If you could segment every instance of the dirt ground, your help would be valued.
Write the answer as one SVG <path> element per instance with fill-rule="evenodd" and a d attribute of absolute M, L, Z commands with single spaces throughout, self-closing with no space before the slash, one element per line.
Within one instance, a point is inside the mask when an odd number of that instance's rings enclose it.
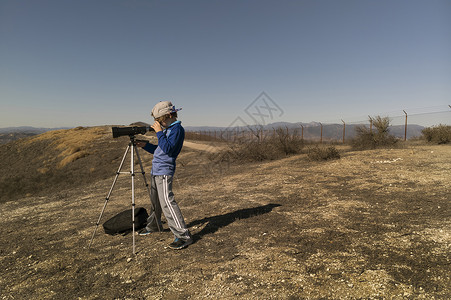
<path fill-rule="evenodd" d="M 451 146 L 411 145 L 402 149 L 343 152 L 342 159 L 324 162 L 310 162 L 304 154 L 270 162 L 234 164 L 216 163 L 214 159 L 193 148 L 186 148 L 180 156 L 174 187 L 174 193 L 195 240 L 187 249 L 176 251 L 166 248 L 173 238 L 169 231 L 136 238 L 136 256 L 132 252 L 132 235 L 106 235 L 100 225 L 90 250 L 87 246 L 118 166 L 111 166 L 111 178 L 70 190 L 59 190 L 42 197 L 32 196 L 17 201 L 0 204 L 0 289 L 1 299 L 204 299 L 418 299 L 451 299 Z M 120 175 L 101 223 L 120 211 L 130 208 L 131 191 L 129 175 Z M 148 195 L 138 175 L 136 186 L 136 205 L 150 208 Z M 151 155 L 141 154 L 147 170 L 151 160 Z"/>

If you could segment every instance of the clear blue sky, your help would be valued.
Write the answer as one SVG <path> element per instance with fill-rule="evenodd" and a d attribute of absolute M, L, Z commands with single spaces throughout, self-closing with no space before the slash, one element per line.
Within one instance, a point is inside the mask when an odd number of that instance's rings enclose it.
<path fill-rule="evenodd" d="M 384 113 L 402 114 L 402 109 L 418 112 L 424 107 L 446 108 L 451 101 L 451 0 L 423 0 L 367 1 L 363 0 L 283 1 L 228 1 L 72 0 L 0 0 L 0 127 L 28 125 L 38 127 L 79 126 L 126 124 L 136 121 L 150 122 L 150 111 L 155 103 L 161 100 L 172 100 L 176 106 L 181 106 L 180 118 L 186 126 L 202 125 L 227 126 L 238 117 L 246 119 L 245 109 L 264 91 L 278 106 L 281 112 L 272 121 L 304 122 L 349 119 Z"/>

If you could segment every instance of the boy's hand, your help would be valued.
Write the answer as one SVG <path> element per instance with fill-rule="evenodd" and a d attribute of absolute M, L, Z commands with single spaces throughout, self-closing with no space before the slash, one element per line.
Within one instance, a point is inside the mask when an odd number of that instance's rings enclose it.
<path fill-rule="evenodd" d="M 163 130 L 162 129 L 162 128 L 159 122 L 157 121 L 156 120 L 152 126 L 151 124 L 151 129 L 152 127 L 155 131 L 157 133 Z"/>
<path fill-rule="evenodd" d="M 147 142 L 147 141 L 140 140 L 136 140 L 135 142 L 136 146 L 141 147 L 141 148 L 146 146 Z"/>

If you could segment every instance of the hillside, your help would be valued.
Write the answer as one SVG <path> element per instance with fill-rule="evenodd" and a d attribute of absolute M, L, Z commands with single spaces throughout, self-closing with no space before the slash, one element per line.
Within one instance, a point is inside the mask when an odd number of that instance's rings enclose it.
<path fill-rule="evenodd" d="M 2 178 L 0 188 L 9 191 L 0 204 L 2 234 L 0 238 L 0 288 L 3 299 L 234 299 L 238 298 L 249 299 L 446 299 L 451 297 L 451 195 L 451 147 L 409 143 L 404 148 L 353 152 L 341 147 L 341 159 L 327 162 L 309 161 L 304 153 L 279 160 L 257 163 L 219 162 L 220 148 L 189 140 L 179 158 L 173 190 L 196 242 L 181 252 L 166 248 L 173 238 L 169 231 L 136 238 L 137 255 L 132 255 L 132 235 L 108 236 L 99 228 L 91 249 L 86 248 L 128 142 L 128 137 L 112 139 L 109 127 L 71 129 L 47 133 L 0 146 Z M 130 176 L 125 174 L 120 176 L 106 209 L 102 223 L 115 214 L 130 207 Z M 135 185 L 137 206 L 149 207 L 149 200 L 140 175 Z M 149 171 L 151 156 L 141 151 L 145 169 Z"/>
<path fill-rule="evenodd" d="M 33 196 L 45 195 L 50 192 L 64 190 L 77 187 L 110 176 L 109 170 L 104 168 L 111 163 L 118 162 L 121 157 L 119 146 L 119 141 L 112 138 L 109 127 L 101 127 L 87 128 L 80 127 L 68 130 L 55 130 L 31 137 L 14 141 L 0 147 L 0 154 L 2 158 L 0 162 L 0 188 L 2 192 L 0 196 L 0 202 Z"/>

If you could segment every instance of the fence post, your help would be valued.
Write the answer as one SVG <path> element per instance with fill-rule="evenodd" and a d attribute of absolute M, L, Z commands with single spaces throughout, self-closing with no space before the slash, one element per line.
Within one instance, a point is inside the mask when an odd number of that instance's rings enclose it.
<path fill-rule="evenodd" d="M 373 118 L 372 120 L 371 116 L 368 115 L 370 122 L 370 133 L 372 133 L 372 132 Z"/>
<path fill-rule="evenodd" d="M 404 141 L 406 141 L 407 135 L 407 118 L 408 116 L 405 110 L 402 111 L 405 113 L 405 132 Z"/>
<path fill-rule="evenodd" d="M 319 123 L 321 127 L 320 142 L 322 145 L 323 139 L 323 126 L 321 122 Z"/>
<path fill-rule="evenodd" d="M 341 120 L 343 123 L 343 145 L 345 142 L 345 131 L 346 125 L 344 121 L 342 120 Z"/>
<path fill-rule="evenodd" d="M 301 140 L 304 140 L 304 127 L 305 126 L 301 125 Z"/>

